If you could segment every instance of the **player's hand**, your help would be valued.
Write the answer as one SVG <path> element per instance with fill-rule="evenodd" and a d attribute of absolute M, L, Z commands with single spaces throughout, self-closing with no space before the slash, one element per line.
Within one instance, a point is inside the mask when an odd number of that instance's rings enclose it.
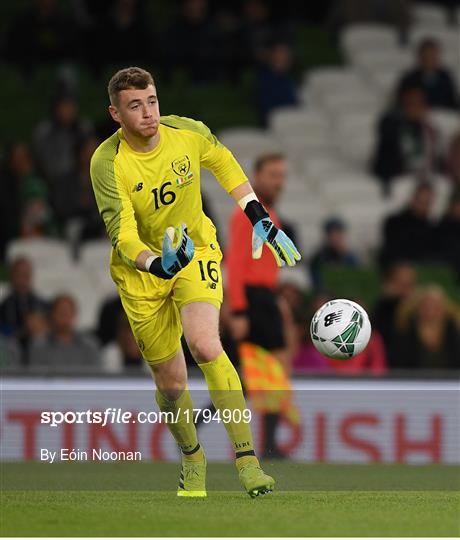
<path fill-rule="evenodd" d="M 175 275 L 183 268 L 189 264 L 193 257 L 194 253 L 194 245 L 193 241 L 188 235 L 186 225 L 182 223 L 182 226 L 174 228 L 170 227 L 166 230 L 163 241 L 162 252 L 161 265 L 165 273 L 171 277 Z"/>
<path fill-rule="evenodd" d="M 274 257 L 278 267 L 286 266 L 295 266 L 296 262 L 300 260 L 301 256 L 291 239 L 281 230 L 277 228 L 269 217 L 264 217 L 253 226 L 252 247 L 252 258 L 259 259 L 262 254 L 263 243 L 267 244 Z"/>

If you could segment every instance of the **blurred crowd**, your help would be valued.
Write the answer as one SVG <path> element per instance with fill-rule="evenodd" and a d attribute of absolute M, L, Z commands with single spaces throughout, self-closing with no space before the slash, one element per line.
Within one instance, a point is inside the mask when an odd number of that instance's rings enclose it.
<path fill-rule="evenodd" d="M 311 288 L 307 291 L 293 282 L 282 281 L 276 273 L 260 275 L 260 282 L 245 283 L 245 276 L 235 276 L 247 296 L 244 308 L 232 305 L 231 293 L 222 310 L 221 333 L 237 364 L 239 342 L 252 336 L 262 314 L 249 311 L 252 296 L 260 303 L 258 286 L 269 290 L 282 337 L 274 344 L 260 343 L 277 355 L 288 373 L 340 373 L 384 375 L 389 369 L 440 370 L 460 369 L 460 310 L 439 284 L 418 285 L 419 264 L 441 264 L 454 271 L 460 284 L 460 129 L 445 148 L 429 114 L 433 108 L 460 111 L 458 78 L 444 66 L 442 44 L 432 37 L 419 43 L 412 67 L 395 84 L 387 105 L 376 126 L 376 144 L 369 158 L 369 167 L 387 196 L 396 177 L 411 173 L 419 180 L 404 208 L 386 217 L 381 227 L 382 243 L 373 261 L 380 274 L 380 292 L 376 303 L 367 306 L 374 328 L 368 349 L 349 362 L 330 361 L 313 348 L 307 328 L 313 314 L 333 294 L 325 282 L 325 268 L 363 268 L 364 262 L 349 246 L 346 221 L 332 214 L 323 224 L 323 242 L 304 265 Z M 194 84 L 224 80 L 234 85 L 247 67 L 256 73 L 254 91 L 256 109 L 262 126 L 266 126 L 274 109 L 299 104 L 294 45 L 299 26 L 310 17 L 304 2 L 279 3 L 262 0 L 236 2 L 212 2 L 208 0 L 187 0 L 170 4 L 166 18 L 152 11 L 150 3 L 139 0 L 70 1 L 65 11 L 56 0 L 36 0 L 10 20 L 0 45 L 6 62 L 28 75 L 38 64 L 84 64 L 94 72 L 95 84 L 106 84 L 97 78 L 103 65 L 124 64 L 156 65 L 162 78 L 174 77 L 172 67 L 186 70 Z M 84 242 L 107 237 L 92 194 L 89 163 L 95 148 L 115 128 L 114 124 L 96 125 L 79 110 L 76 83 L 71 75 L 61 80 L 50 108 L 27 139 L 11 142 L 4 150 L 0 167 L 0 262 L 6 265 L 7 246 L 15 239 L 66 238 L 75 256 Z M 8 292 L 0 297 L 0 355 L 6 368 L 51 373 L 81 371 L 111 373 L 134 372 L 146 369 L 118 298 L 108 298 L 100 308 L 98 326 L 83 333 L 77 330 L 78 299 L 66 293 L 47 301 L 33 286 L 33 265 L 26 257 L 8 260 Z M 385 22 L 398 28 L 403 43 L 409 26 L 411 1 L 389 1 L 383 2 L 340 0 L 311 8 L 310 15 L 328 31 L 331 43 L 336 43 L 339 32 L 351 22 Z M 285 156 L 279 154 L 257 159 L 251 179 L 260 196 L 275 211 L 287 177 Z M 432 221 L 433 187 L 430 181 L 435 171 L 444 174 L 452 186 L 450 198 L 440 218 Z M 278 218 L 293 240 L 299 234 L 295 225 Z M 207 202 L 207 214 L 212 217 L 212 200 Z"/>

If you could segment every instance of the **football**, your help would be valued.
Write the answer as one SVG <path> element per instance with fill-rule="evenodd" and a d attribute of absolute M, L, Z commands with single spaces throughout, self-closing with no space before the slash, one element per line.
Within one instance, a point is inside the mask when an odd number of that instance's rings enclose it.
<path fill-rule="evenodd" d="M 335 299 L 324 304 L 314 315 L 311 322 L 310 331 L 312 342 L 317 350 L 322 354 L 330 358 L 345 360 L 351 359 L 365 349 L 369 341 L 371 333 L 371 324 L 365 310 L 355 302 L 344 299 Z"/>

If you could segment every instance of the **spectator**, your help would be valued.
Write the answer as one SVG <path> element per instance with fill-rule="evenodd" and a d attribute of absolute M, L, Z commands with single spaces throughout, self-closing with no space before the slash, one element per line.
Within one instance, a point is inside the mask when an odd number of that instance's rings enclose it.
<path fill-rule="evenodd" d="M 288 374 L 290 370 L 283 316 L 276 294 L 279 272 L 276 262 L 264 246 L 261 258 L 256 260 L 251 258 L 252 244 L 252 227 L 250 222 L 238 206 L 231 217 L 226 258 L 228 298 L 232 315 L 230 322 L 234 339 L 239 342 L 248 341 L 272 353 L 281 363 Z M 254 165 L 253 188 L 259 199 L 263 204 L 276 226 L 280 227 L 280 221 L 273 208 L 281 194 L 287 175 L 287 164 L 283 154 L 268 154 L 259 157 Z M 282 457 L 276 445 L 276 430 L 280 418 L 278 413 L 269 413 L 264 415 L 264 454 L 268 457 Z"/>
<path fill-rule="evenodd" d="M 385 347 L 389 368 L 397 367 L 397 360 L 394 352 L 396 329 L 396 314 L 400 305 L 414 294 L 416 285 L 417 276 L 414 268 L 410 263 L 404 262 L 392 264 L 385 270 L 381 295 L 377 300 L 371 318 L 373 328 L 382 336 Z"/>
<path fill-rule="evenodd" d="M 92 64 L 95 59 L 94 54 L 99 62 L 105 64 L 117 63 L 134 64 L 150 61 L 159 49 L 155 39 L 155 34 L 147 29 L 145 25 L 145 16 L 142 11 L 142 3 L 138 0 L 115 0 L 100 18 L 98 22 L 93 28 L 91 35 L 92 47 L 87 48 L 87 60 Z"/>
<path fill-rule="evenodd" d="M 65 95 L 58 98 L 53 105 L 51 118 L 43 121 L 36 128 L 34 134 L 34 150 L 39 167 L 49 184 L 53 206 L 59 219 L 64 219 L 66 214 L 66 208 L 73 205 L 74 191 L 70 188 L 78 175 L 78 149 L 82 146 L 83 142 L 91 133 L 91 126 L 87 121 L 79 118 L 77 103 L 70 95 Z"/>
<path fill-rule="evenodd" d="M 434 171 L 440 169 L 439 133 L 430 122 L 428 115 L 428 109 L 423 90 L 418 87 L 406 87 L 401 88 L 398 98 L 396 107 L 383 115 L 379 122 L 377 140 L 372 164 L 374 174 L 381 179 L 385 192 L 389 193 L 390 183 L 393 177 L 408 173 L 414 173 L 425 178 Z"/>
<path fill-rule="evenodd" d="M 450 265 L 454 269 L 460 281 L 460 185 L 452 194 L 447 211 L 438 224 L 435 229 L 435 245 L 438 251 L 438 256 L 440 260 Z"/>
<path fill-rule="evenodd" d="M 332 217 L 323 224 L 324 236 L 323 244 L 312 257 L 309 263 L 312 283 L 316 290 L 320 289 L 322 285 L 322 272 L 324 265 L 329 265 L 355 267 L 359 266 L 359 260 L 356 254 L 351 251 L 348 246 L 346 234 L 346 226 L 343 220 L 336 217 Z"/>
<path fill-rule="evenodd" d="M 124 313 L 122 304 L 119 295 L 117 295 L 109 298 L 103 303 L 99 315 L 98 327 L 96 333 L 98 339 L 102 346 L 104 346 L 116 340 L 117 334 L 117 326 L 118 322 Z"/>
<path fill-rule="evenodd" d="M 0 261 L 4 258 L 6 246 L 8 242 L 19 235 L 20 228 L 21 198 L 20 194 L 22 186 L 33 172 L 32 162 L 28 148 L 26 144 L 19 142 L 13 144 L 7 149 L 5 159 L 2 165 L 0 175 Z"/>
<path fill-rule="evenodd" d="M 21 195 L 22 199 L 20 218 L 20 236 L 23 238 L 31 238 L 55 236 L 58 234 L 58 228 L 52 210 L 48 201 L 48 190 L 46 186 L 40 179 L 35 177 L 29 179 L 23 187 Z"/>
<path fill-rule="evenodd" d="M 460 186 L 460 130 L 454 136 L 451 141 L 449 147 L 447 159 L 447 173 L 450 179 L 451 179 L 455 186 Z"/>
<path fill-rule="evenodd" d="M 418 369 L 433 370 L 460 369 L 460 314 L 457 306 L 448 301 L 442 289 L 433 285 L 424 288 L 417 294 L 402 305 L 398 311 L 397 323 L 398 327 L 397 348 L 398 367 L 402 369 Z"/>
<path fill-rule="evenodd" d="M 102 351 L 102 361 L 105 371 L 113 373 L 133 372 L 137 371 L 141 372 L 145 371 L 146 367 L 133 334 L 127 318 L 123 311 L 119 318 L 117 328 L 117 334 L 116 343 L 112 343 L 106 346 Z"/>
<path fill-rule="evenodd" d="M 30 365 L 33 370 L 52 374 L 61 372 L 68 373 L 82 371 L 94 372 L 99 370 L 101 366 L 98 349 L 94 341 L 74 330 L 77 311 L 74 299 L 66 294 L 55 297 L 50 310 L 50 332 L 45 336 L 34 339 L 30 349 Z"/>
<path fill-rule="evenodd" d="M 432 186 L 426 182 L 417 185 L 408 206 L 398 213 L 387 218 L 383 226 L 383 247 L 381 253 L 381 265 L 385 266 L 391 263 L 400 261 L 421 262 L 432 260 L 434 251 L 434 226 L 430 219 L 433 203 L 434 192 Z"/>
<path fill-rule="evenodd" d="M 187 69 L 194 82 L 201 82 L 216 79 L 216 63 L 219 52 L 219 38 L 209 13 L 209 0 L 184 0 L 181 5 L 180 12 L 167 30 L 163 37 L 168 43 L 165 65 L 166 69 L 181 67 Z"/>
<path fill-rule="evenodd" d="M 34 336 L 39 335 L 46 330 L 45 314 L 47 309 L 47 303 L 33 291 L 32 284 L 32 266 L 29 260 L 23 257 L 18 257 L 11 263 L 9 277 L 11 292 L 0 305 L 0 330 L 4 335 L 13 337 L 17 340 L 21 348 L 21 359 L 24 365 L 28 360 L 28 348 L 31 340 Z"/>
<path fill-rule="evenodd" d="M 67 186 L 74 194 L 72 204 L 66 209 L 66 215 L 75 222 L 78 228 L 78 241 L 82 241 L 106 237 L 105 228 L 99 214 L 92 187 L 90 175 L 90 160 L 99 143 L 98 139 L 94 137 L 90 137 L 83 142 L 78 154 L 78 174 L 71 186 Z"/>
<path fill-rule="evenodd" d="M 442 66 L 442 50 L 440 44 L 434 39 L 429 38 L 422 41 L 418 48 L 418 65 L 403 75 L 398 85 L 398 93 L 407 88 L 419 87 L 423 89 L 429 107 L 433 107 L 451 109 L 458 109 L 459 105 L 458 91 L 455 86 L 454 80 L 448 70 Z"/>
<path fill-rule="evenodd" d="M 293 34 L 290 22 L 282 19 L 287 10 L 280 10 L 281 14 L 274 14 L 271 9 L 277 6 L 271 5 L 265 0 L 246 0 L 243 5 L 241 23 L 239 34 L 239 57 L 242 64 L 256 65 L 263 62 L 267 46 L 275 40 L 284 43 L 292 43 Z"/>
<path fill-rule="evenodd" d="M 20 347 L 14 338 L 8 338 L 0 334 L 0 373 L 3 373 L 11 371 L 18 371 L 22 368 Z"/>
<path fill-rule="evenodd" d="M 298 101 L 297 96 L 296 85 L 291 74 L 292 62 L 292 50 L 287 44 L 279 43 L 275 43 L 268 48 L 265 57 L 265 61 L 262 65 L 259 71 L 257 83 L 257 105 L 259 110 L 261 122 L 263 126 L 267 126 L 270 113 L 274 109 L 285 106 L 296 105 Z"/>

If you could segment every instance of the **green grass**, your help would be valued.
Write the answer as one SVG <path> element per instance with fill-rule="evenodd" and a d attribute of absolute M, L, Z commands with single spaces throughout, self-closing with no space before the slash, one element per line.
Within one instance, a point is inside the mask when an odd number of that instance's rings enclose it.
<path fill-rule="evenodd" d="M 179 499 L 175 495 L 178 466 L 172 463 L 84 463 L 62 464 L 13 463 L 2 465 L 1 522 L 0 535 L 5 536 L 458 536 L 460 532 L 460 469 L 454 466 L 354 465 L 308 465 L 293 463 L 267 464 L 265 469 L 276 477 L 278 489 L 273 494 L 253 500 L 240 490 L 233 465 L 209 464 L 208 499 Z"/>

